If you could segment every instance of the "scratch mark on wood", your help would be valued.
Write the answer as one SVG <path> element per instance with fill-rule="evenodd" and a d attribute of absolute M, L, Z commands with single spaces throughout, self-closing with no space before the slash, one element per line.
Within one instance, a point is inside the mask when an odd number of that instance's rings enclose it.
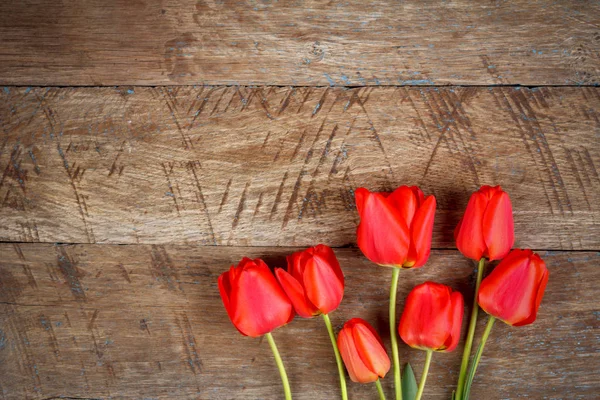
<path fill-rule="evenodd" d="M 520 90 L 511 90 L 511 97 L 517 108 L 525 118 L 523 118 L 523 123 L 526 128 L 530 140 L 536 145 L 541 161 L 548 175 L 548 179 L 560 210 L 564 214 L 563 202 L 559 193 L 560 188 L 566 201 L 566 205 L 569 211 L 573 212 L 572 206 L 565 186 L 557 164 L 553 156 L 552 152 L 537 118 L 537 116 Z"/>
<path fill-rule="evenodd" d="M 322 153 L 318 163 L 312 174 L 310 183 L 306 193 L 303 199 L 302 206 L 299 212 L 298 216 L 298 220 L 301 220 L 303 216 L 306 212 L 308 204 L 312 202 L 315 195 L 313 189 L 315 180 L 321 166 L 324 162 L 328 154 L 333 140 L 335 136 L 338 129 L 337 123 L 332 130 L 331 134 L 326 142 Z"/>
<path fill-rule="evenodd" d="M 99 310 L 97 308 L 93 313 L 89 323 L 88 324 L 88 330 L 96 329 L 95 328 L 95 322 L 99 314 Z"/>
<path fill-rule="evenodd" d="M 600 176 L 595 166 L 591 156 L 587 148 L 583 149 L 584 156 L 589 167 L 592 173 L 598 182 L 599 184 L 600 182 Z"/>
<path fill-rule="evenodd" d="M 322 95 L 314 109 L 312 113 L 312 114 L 311 118 L 315 117 L 320 111 L 320 110 L 322 106 L 325 102 L 329 89 L 329 87 L 326 87 Z"/>
<path fill-rule="evenodd" d="M 91 225 L 88 228 L 88 223 L 86 217 L 86 211 L 85 211 L 77 188 L 69 166 L 69 164 L 59 142 L 58 137 L 56 140 L 57 150 L 63 162 L 63 165 L 67 174 L 77 202 L 80 214 L 89 243 L 95 243 L 95 239 Z M 50 121 L 50 117 L 44 108 L 44 112 L 46 115 L 48 120 Z M 53 124 L 51 129 L 54 130 Z"/>
<path fill-rule="evenodd" d="M 216 237 L 214 231 L 211 220 L 210 215 L 205 199 L 195 168 L 195 163 L 190 161 L 188 164 L 192 172 L 198 192 L 200 200 L 208 225 L 212 243 L 213 245 L 217 245 Z M 231 179 L 230 182 L 231 184 Z M 222 203 L 221 206 L 222 208 Z M 219 211 L 220 213 L 220 208 Z"/>
<path fill-rule="evenodd" d="M 188 150 L 190 147 L 193 148 L 193 145 L 190 139 L 185 135 L 177 117 L 175 108 L 171 104 L 166 94 L 165 90 L 161 90 L 165 104 L 166 104 L 169 110 L 173 120 L 177 128 L 177 129 L 181 136 L 184 149 Z"/>
<path fill-rule="evenodd" d="M 442 125 L 436 122 L 441 127 L 439 136 L 434 147 L 426 165 L 422 178 L 423 180 L 427 175 L 439 148 L 442 142 L 450 131 L 449 126 L 452 122 L 457 117 L 458 109 L 458 105 L 464 103 L 468 99 L 475 93 L 466 90 L 461 93 L 460 98 L 456 101 L 446 123 Z"/>
<path fill-rule="evenodd" d="M 265 138 L 261 147 L 261 149 L 265 150 L 264 149 L 268 141 L 271 134 L 271 133 L 269 130 Z"/>
<path fill-rule="evenodd" d="M 120 264 L 117 264 L 117 268 L 120 270 L 121 274 L 125 280 L 129 283 L 131 283 L 131 279 L 129 274 L 127 270 L 122 263 L 118 263 Z"/>
<path fill-rule="evenodd" d="M 149 334 L 147 335 L 151 335 L 149 328 L 149 325 L 147 320 L 145 319 L 141 319 L 139 322 L 141 331 L 142 330 L 144 330 Z"/>
<path fill-rule="evenodd" d="M 566 158 L 570 165 L 574 176 L 578 184 L 583 195 L 589 211 L 592 211 L 591 206 L 586 192 L 585 187 L 580 175 L 576 164 L 573 158 L 570 150 L 565 148 L 565 152 Z"/>
<path fill-rule="evenodd" d="M 344 159 L 348 157 L 346 148 L 345 147 L 346 139 L 350 133 L 353 127 L 357 117 L 354 117 L 341 143 L 336 156 L 333 163 L 328 176 L 328 182 L 333 174 L 337 174 L 338 170 L 338 166 L 342 163 Z"/>
<path fill-rule="evenodd" d="M 260 103 L 265 112 L 266 115 L 270 120 L 274 120 L 275 119 L 271 114 L 269 110 L 269 106 L 267 98 L 263 95 L 263 90 L 261 89 L 257 89 L 261 91 L 260 92 L 261 99 Z"/>
<path fill-rule="evenodd" d="M 281 107 L 278 113 L 278 115 L 281 115 L 285 110 L 288 106 L 291 98 L 295 92 L 295 88 L 293 87 L 289 87 L 288 90 L 287 94 L 283 101 L 281 105 Z"/>
<path fill-rule="evenodd" d="M 227 90 L 226 89 L 222 89 L 224 90 L 221 90 L 221 93 L 218 99 L 209 116 L 211 116 L 215 113 L 218 108 L 223 97 Z"/>
<path fill-rule="evenodd" d="M 111 167 L 108 175 L 109 177 L 112 176 L 115 171 L 117 167 L 117 162 L 123 151 L 125 143 L 125 141 L 123 141 L 119 150 L 115 158 Z M 123 167 L 121 167 L 119 174 L 120 175 Z"/>
<path fill-rule="evenodd" d="M 198 117 L 202 112 L 209 100 L 211 95 L 215 89 L 213 86 L 209 91 L 205 98 L 204 97 L 200 107 L 199 108 L 195 113 L 194 116 L 187 129 L 188 133 L 191 130 L 195 122 Z M 190 143 L 191 145 L 191 140 Z"/>
<path fill-rule="evenodd" d="M 15 251 L 15 252 L 21 261 L 23 270 L 24 273 L 27 278 L 29 286 L 34 289 L 37 288 L 37 283 L 31 270 L 20 247 L 18 243 L 13 243 L 13 247 Z"/>
<path fill-rule="evenodd" d="M 548 202 L 548 204 L 551 214 L 554 214 L 553 204 L 549 196 L 545 185 L 535 156 L 527 138 L 527 134 L 522 126 L 516 113 L 512 107 L 504 91 L 501 88 L 497 90 L 502 96 L 505 105 L 513 121 L 517 127 L 521 138 L 536 167 L 536 171 L 538 172 L 538 178 L 543 188 L 545 196 Z M 495 91 L 493 91 L 494 96 L 495 98 Z"/>
<path fill-rule="evenodd" d="M 69 286 L 69 287 L 74 298 L 79 302 L 86 302 L 86 297 L 84 289 L 79 279 L 85 275 L 77 268 L 77 263 L 72 260 L 65 247 L 60 245 L 55 247 L 57 256 L 57 263 L 58 269 Z"/>
<path fill-rule="evenodd" d="M 359 105 L 364 113 L 371 128 L 371 131 L 374 137 L 374 138 L 383 154 L 390 174 L 394 178 L 394 172 L 390 163 L 389 158 L 378 133 L 364 105 L 364 103 L 359 95 L 359 91 L 355 91 L 354 93 L 356 97 L 356 101 Z"/>
<path fill-rule="evenodd" d="M 226 186 L 226 188 L 222 198 L 218 212 L 219 213 L 220 213 L 223 207 L 223 206 L 227 201 L 228 196 L 231 184 L 232 184 L 232 179 L 234 178 L 230 178 Z"/>
<path fill-rule="evenodd" d="M 49 318 L 47 318 L 44 314 L 40 314 L 40 322 L 44 330 L 48 333 L 49 337 L 49 343 L 56 358 L 58 361 L 61 358 L 59 348 L 58 342 L 53 328 L 52 323 Z"/>
<path fill-rule="evenodd" d="M 284 174 L 280 184 L 276 195 L 275 200 L 270 213 L 269 219 L 270 221 L 272 217 L 277 211 L 277 209 L 281 199 L 283 192 L 285 183 L 288 177 L 288 172 L 287 170 Z"/>
<path fill-rule="evenodd" d="M 152 245 L 151 248 L 151 261 L 150 270 L 155 280 L 164 285 L 169 290 L 174 291 L 178 288 L 182 293 L 184 288 L 182 288 L 177 270 L 174 266 L 173 263 L 164 246 Z"/>
<path fill-rule="evenodd" d="M 306 88 L 304 94 L 304 96 L 301 103 L 298 108 L 296 114 L 300 113 L 301 109 L 302 111 L 303 106 L 307 100 L 310 94 L 312 93 L 313 89 L 311 88 Z"/>
<path fill-rule="evenodd" d="M 34 165 L 34 172 L 39 176 L 41 172 L 41 171 L 37 162 L 37 159 L 33 153 L 32 150 L 29 150 L 28 153 Z M 1 188 L 1 184 L 0 186 Z"/>
<path fill-rule="evenodd" d="M 167 172 L 167 167 L 166 165 L 163 161 L 161 164 L 166 178 L 169 190 L 166 194 L 168 196 L 172 198 L 177 212 L 178 216 L 180 216 L 180 210 L 178 202 L 173 189 L 171 181 L 169 176 L 169 172 Z M 172 168 L 171 166 L 171 170 L 172 172 Z"/>
<path fill-rule="evenodd" d="M 265 193 L 261 192 L 259 195 L 259 198 L 256 205 L 253 215 L 253 221 L 254 219 L 260 210 L 261 204 L 262 206 L 263 194 Z"/>
<path fill-rule="evenodd" d="M 306 130 L 307 129 L 303 130 L 302 134 L 298 142 L 290 159 L 290 161 L 294 160 L 298 152 L 304 141 L 306 133 Z"/>
<path fill-rule="evenodd" d="M 297 199 L 303 176 L 304 176 L 306 167 L 312 157 L 313 151 L 315 145 L 318 140 L 327 120 L 328 119 L 324 119 L 320 127 L 317 132 L 313 141 L 307 153 L 302 167 L 299 173 L 291 195 L 285 215 L 283 219 L 282 226 L 283 230 L 287 225 L 291 216 L 292 211 Z"/>
<path fill-rule="evenodd" d="M 280 154 L 284 147 L 285 142 L 283 138 L 281 138 L 280 141 L 278 150 L 275 155 L 273 159 L 273 162 L 276 162 L 279 158 Z M 286 132 L 286 137 L 287 135 L 290 132 Z"/>
<path fill-rule="evenodd" d="M 250 185 L 250 182 L 247 182 L 240 198 L 236 212 L 234 216 L 232 226 L 232 230 L 235 230 L 239 222 L 239 221 L 241 214 L 245 207 L 246 195 L 248 189 Z"/>
<path fill-rule="evenodd" d="M 183 347 L 186 357 L 187 364 L 194 375 L 202 372 L 202 362 L 199 356 L 197 343 L 190 323 L 186 313 L 184 311 L 181 316 L 183 321 L 183 325 L 176 316 L 175 319 L 176 323 L 180 329 Z"/>

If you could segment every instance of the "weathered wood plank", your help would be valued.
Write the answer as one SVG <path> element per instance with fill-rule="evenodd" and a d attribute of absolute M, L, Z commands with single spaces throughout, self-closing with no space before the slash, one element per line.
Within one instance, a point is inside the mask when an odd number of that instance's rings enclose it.
<path fill-rule="evenodd" d="M 61 2 L 47 1 L 2 1 L 0 5 L 0 85 L 162 85 L 175 84 L 320 85 L 324 86 L 490 84 L 561 85 L 599 83 L 600 25 L 600 6 L 597 2 L 549 1 L 473 2 L 465 0 L 449 2 L 396 1 L 342 2 L 303 1 L 288 5 L 277 2 L 258 2 L 181 0 L 162 2 L 120 0 L 108 2 L 95 0 Z"/>
<path fill-rule="evenodd" d="M 0 240 L 23 242 L 109 243 L 188 243 L 261 246 L 311 245 L 315 240 L 338 246 L 354 243 L 357 219 L 352 191 L 362 185 L 374 190 L 389 190 L 401 184 L 416 184 L 437 196 L 439 208 L 434 235 L 435 248 L 454 248 L 452 232 L 472 191 L 482 184 L 501 184 L 512 196 L 515 210 L 517 246 L 534 248 L 594 250 L 600 248 L 600 88 L 422 88 L 367 88 L 347 90 L 336 88 L 223 87 L 174 87 L 168 88 L 13 88 L 0 91 L 0 122 L 3 132 L 0 144 Z"/>
<path fill-rule="evenodd" d="M 57 396 L 103 398 L 193 398 L 214 399 L 247 398 L 277 399 L 282 397 L 279 379 L 266 341 L 242 337 L 230 323 L 220 301 L 216 283 L 218 275 L 244 255 L 264 257 L 272 266 L 280 266 L 292 248 L 235 248 L 140 245 L 119 246 L 101 245 L 56 246 L 48 244 L 1 244 L 0 249 L 0 391 L 4 399 L 39 399 Z M 531 326 L 515 329 L 499 323 L 494 329 L 473 392 L 473 398 L 489 400 L 520 397 L 590 399 L 600 391 L 599 382 L 592 372 L 600 369 L 600 359 L 597 349 L 600 324 L 596 286 L 600 278 L 600 254 L 589 252 L 542 252 L 550 271 L 550 280 L 538 320 Z M 297 399 L 332 399 L 337 397 L 337 373 L 323 324 L 318 320 L 297 320 L 275 332 Z M 347 290 L 341 308 L 331 316 L 338 327 L 347 319 L 358 315 L 376 325 L 387 343 L 387 301 L 390 270 L 370 264 L 356 249 L 336 249 L 346 276 Z M 403 299 L 412 286 L 429 279 L 449 284 L 470 298 L 474 265 L 455 251 L 434 251 L 429 263 L 420 270 L 402 272 L 398 298 Z M 448 399 L 457 377 L 461 348 L 456 353 L 435 355 L 425 395 L 432 399 Z M 423 354 L 400 345 L 402 361 L 410 360 L 417 372 L 422 368 Z M 353 399 L 376 398 L 375 387 L 349 384 Z M 389 378 L 384 381 L 389 392 L 391 383 Z"/>

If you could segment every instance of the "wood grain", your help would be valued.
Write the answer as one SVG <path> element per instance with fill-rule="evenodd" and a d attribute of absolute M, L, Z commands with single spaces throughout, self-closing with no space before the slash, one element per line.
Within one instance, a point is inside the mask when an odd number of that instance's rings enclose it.
<path fill-rule="evenodd" d="M 243 256 L 264 257 L 271 266 L 281 266 L 293 248 L 224 248 L 216 247 L 140 245 L 117 246 L 99 245 L 1 244 L 0 271 L 0 393 L 3 399 L 38 399 L 63 396 L 82 398 L 121 398 L 282 399 L 280 381 L 266 341 L 242 337 L 230 323 L 220 301 L 216 284 L 218 275 Z M 500 323 L 493 330 L 473 391 L 473 399 L 546 398 L 591 399 L 600 391 L 600 384 L 592 371 L 599 371 L 598 336 L 600 324 L 596 285 L 600 277 L 600 254 L 591 252 L 541 252 L 550 270 L 549 284 L 537 321 L 528 327 L 512 328 Z M 323 321 L 298 319 L 274 333 L 288 370 L 296 399 L 333 399 L 338 396 L 337 372 Z M 390 270 L 370 264 L 356 249 L 336 249 L 346 277 L 346 294 L 340 309 L 331 315 L 337 329 L 350 317 L 364 317 L 378 328 L 388 346 L 387 304 Z M 402 300 L 414 285 L 430 279 L 451 285 L 471 299 L 474 265 L 455 251 L 434 251 L 428 264 L 420 270 L 403 271 L 398 296 Z M 425 394 L 428 399 L 448 399 L 456 380 L 462 349 L 450 354 L 435 354 Z M 350 384 L 351 399 L 376 399 L 376 391 L 372 385 Z M 409 360 L 420 374 L 424 354 L 400 345 L 401 360 Z M 391 393 L 391 377 L 384 380 L 386 390 Z"/>
<path fill-rule="evenodd" d="M 483 184 L 501 184 L 512 196 L 515 211 L 517 246 L 544 249 L 596 250 L 600 248 L 600 88 L 369 88 L 187 87 L 163 88 L 7 88 L 0 92 L 0 121 L 4 132 L 0 147 L 0 240 L 23 242 L 106 243 L 194 243 L 210 245 L 302 246 L 321 241 L 337 247 L 354 244 L 357 219 L 352 193 L 360 185 L 375 190 L 390 190 L 402 184 L 418 185 L 438 198 L 433 247 L 454 248 L 452 233 L 471 192 Z"/>
<path fill-rule="evenodd" d="M 210 0 L 140 1 L 120 0 L 107 2 L 98 0 L 56 2 L 42 1 L 0 1 L 0 85 L 155 85 L 192 84 L 325 86 L 491 84 L 552 85 L 600 84 L 600 4 L 589 1 L 546 1 L 474 2 L 463 0 L 450 2 L 392 1 L 349 2 L 301 1 L 295 3 L 219 1 Z"/>

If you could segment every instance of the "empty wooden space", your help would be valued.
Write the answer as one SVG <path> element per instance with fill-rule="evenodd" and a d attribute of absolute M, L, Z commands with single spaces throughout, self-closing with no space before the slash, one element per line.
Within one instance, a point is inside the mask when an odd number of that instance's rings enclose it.
<path fill-rule="evenodd" d="M 600 34 L 598 20 L 600 5 L 590 1 L 541 1 L 481 2 L 395 1 L 347 2 L 301 1 L 290 4 L 267 1 L 180 0 L 165 2 L 119 0 L 109 2 L 97 0 L 59 2 L 37 1 L 3 1 L 0 5 L 0 84 L 55 85 L 160 85 L 183 84 L 270 85 L 427 85 L 468 84 L 577 85 L 598 83 Z"/>
<path fill-rule="evenodd" d="M 350 317 L 363 317 L 377 327 L 389 349 L 387 308 L 390 269 L 374 266 L 356 248 L 354 191 L 359 187 L 387 191 L 403 184 L 418 185 L 438 201 L 431 260 L 421 269 L 400 272 L 399 308 L 412 286 L 430 279 L 453 286 L 471 303 L 474 265 L 456 251 L 452 233 L 472 191 L 485 184 L 500 185 L 512 196 L 517 247 L 535 248 L 549 264 L 550 280 L 537 322 L 524 328 L 496 324 L 474 385 L 472 399 L 591 399 L 600 392 L 598 347 L 600 252 L 600 5 L 587 1 L 493 2 L 448 1 L 296 2 L 198 0 L 155 1 L 66 1 L 0 1 L 0 399 L 281 399 L 284 394 L 266 341 L 242 337 L 230 323 L 218 295 L 217 276 L 245 256 L 264 258 L 272 266 L 284 266 L 286 254 L 321 242 L 334 247 L 346 276 L 346 293 L 340 309 L 331 315 L 337 330 Z M 295 399 L 336 399 L 339 395 L 334 357 L 322 321 L 297 319 L 274 333 L 288 369 Z M 448 400 L 455 385 L 462 348 L 451 354 L 435 354 L 424 398 Z M 425 355 L 401 344 L 401 359 L 412 363 L 419 377 Z M 374 387 L 350 384 L 351 400 L 376 398 Z M 384 379 L 384 389 L 392 395 L 391 378 Z"/>

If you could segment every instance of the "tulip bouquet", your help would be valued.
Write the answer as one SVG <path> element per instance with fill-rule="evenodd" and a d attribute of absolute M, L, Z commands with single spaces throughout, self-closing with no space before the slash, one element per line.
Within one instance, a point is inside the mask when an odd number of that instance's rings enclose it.
<path fill-rule="evenodd" d="M 463 295 L 442 283 L 426 282 L 413 288 L 406 298 L 400 322 L 396 325 L 396 297 L 400 271 L 422 267 L 429 259 L 436 204 L 435 196 L 425 196 L 419 188 L 402 186 L 391 193 L 372 192 L 360 187 L 355 193 L 356 206 L 361 220 L 357 229 L 357 243 L 364 255 L 372 262 L 391 269 L 389 316 L 392 362 L 376 330 L 366 321 L 356 317 L 347 321 L 336 337 L 329 316 L 341 303 L 345 287 L 344 274 L 332 249 L 322 244 L 287 256 L 287 269 L 276 268 L 274 273 L 262 260 L 245 258 L 220 276 L 218 284 L 224 306 L 234 326 L 244 335 L 252 337 L 266 336 L 280 372 L 286 400 L 293 398 L 287 376 L 271 332 L 288 323 L 297 315 L 303 318 L 323 317 L 337 363 L 342 400 L 348 399 L 344 366 L 351 380 L 360 383 L 375 383 L 380 399 L 386 399 L 379 379 L 385 377 L 393 363 L 395 400 L 420 400 L 423 394 L 433 352 L 451 352 L 459 345 L 464 311 Z M 499 187 L 483 186 L 471 196 L 465 212 L 454 233 L 457 247 L 464 256 L 478 262 L 474 296 L 457 386 L 451 400 L 468 400 L 473 380 L 487 340 L 497 319 L 514 326 L 526 325 L 535 321 L 548 279 L 548 271 L 543 260 L 531 250 L 511 249 L 514 243 L 514 227 L 510 197 Z M 408 362 L 401 372 L 398 348 L 398 336 L 410 347 L 426 351 L 426 357 L 419 385 Z M 490 316 L 475 354 L 471 357 L 479 306 Z M 484 280 L 486 262 L 502 260 Z"/>

